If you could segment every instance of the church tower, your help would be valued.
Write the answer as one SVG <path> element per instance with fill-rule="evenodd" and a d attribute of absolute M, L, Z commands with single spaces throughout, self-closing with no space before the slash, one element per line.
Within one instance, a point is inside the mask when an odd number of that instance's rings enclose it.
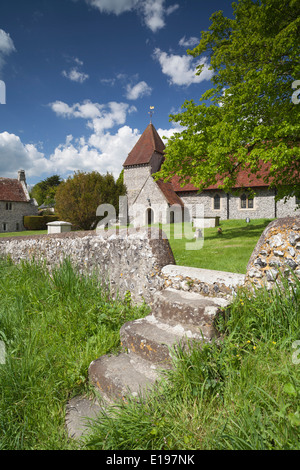
<path fill-rule="evenodd" d="M 128 205 L 131 206 L 135 201 L 145 183 L 150 176 L 159 170 L 164 160 L 164 152 L 165 146 L 152 123 L 150 123 L 145 130 L 129 154 L 123 165 L 124 169 L 124 183 L 127 189 Z"/>
<path fill-rule="evenodd" d="M 163 142 L 152 123 L 150 123 L 145 130 L 127 157 L 123 165 L 124 169 L 124 183 L 127 190 L 128 212 L 130 222 L 137 219 L 137 213 L 139 213 L 139 218 L 138 225 L 145 225 L 160 222 L 167 223 L 172 217 L 169 209 L 175 205 L 181 209 L 184 206 L 182 201 L 173 189 L 172 184 L 154 180 L 152 175 L 159 171 L 164 160 L 164 154 L 165 146 Z"/>

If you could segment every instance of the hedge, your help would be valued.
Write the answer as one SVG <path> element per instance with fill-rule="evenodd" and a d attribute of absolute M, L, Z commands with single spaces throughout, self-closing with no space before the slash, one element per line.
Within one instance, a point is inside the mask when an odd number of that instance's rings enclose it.
<path fill-rule="evenodd" d="M 46 215 L 42 216 L 24 216 L 24 227 L 29 230 L 43 230 L 47 229 L 47 223 L 59 220 L 58 216 L 52 215 Z"/>

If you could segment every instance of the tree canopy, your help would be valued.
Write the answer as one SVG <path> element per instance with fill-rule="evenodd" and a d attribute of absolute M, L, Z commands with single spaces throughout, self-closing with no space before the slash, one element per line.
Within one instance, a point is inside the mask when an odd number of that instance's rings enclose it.
<path fill-rule="evenodd" d="M 55 196 L 57 188 L 62 181 L 61 177 L 58 175 L 53 175 L 38 183 L 33 187 L 30 193 L 31 197 L 36 199 L 38 205 L 46 204 L 50 205 L 55 203 Z"/>
<path fill-rule="evenodd" d="M 212 184 L 219 184 L 219 187 L 227 191 L 234 187 L 238 172 L 245 169 L 254 174 L 259 174 L 259 170 L 266 165 L 270 168 L 264 181 L 277 189 L 277 198 L 287 198 L 294 194 L 300 196 L 300 143 L 299 100 L 292 100 L 294 89 L 300 78 L 299 42 L 300 32 L 300 4 L 298 0 L 240 0 L 233 4 L 233 18 L 226 18 L 221 11 L 216 12 L 210 17 L 211 24 L 208 31 L 202 31 L 199 45 L 186 52 L 199 60 L 196 74 L 200 74 L 203 67 L 203 57 L 209 57 L 213 75 L 211 80 L 213 87 L 202 95 L 198 105 L 193 101 L 186 101 L 182 107 L 182 112 L 170 116 L 170 120 L 181 124 L 183 132 L 177 132 L 170 138 L 166 147 L 166 160 L 157 176 L 166 180 L 177 174 L 183 184 L 189 181 L 201 190 Z"/>
<path fill-rule="evenodd" d="M 119 204 L 119 196 L 125 195 L 125 187 L 120 178 L 117 182 L 111 174 L 102 175 L 95 171 L 88 173 L 77 171 L 64 182 L 59 187 L 56 193 L 56 210 L 61 220 L 71 222 L 76 229 L 88 230 L 94 228 L 98 220 L 96 213 L 98 206 L 102 204 L 111 204 L 115 209 L 117 215 Z"/>

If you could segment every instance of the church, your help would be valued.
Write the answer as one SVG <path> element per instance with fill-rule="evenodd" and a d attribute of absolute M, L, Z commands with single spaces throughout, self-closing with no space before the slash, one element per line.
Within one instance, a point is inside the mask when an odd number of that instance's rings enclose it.
<path fill-rule="evenodd" d="M 127 189 L 128 207 L 128 215 L 130 223 L 133 219 L 141 226 L 153 223 L 170 223 L 183 220 L 182 215 L 189 221 L 204 217 L 206 219 L 242 219 L 277 218 L 300 215 L 300 209 L 295 210 L 298 202 L 295 197 L 290 198 L 287 202 L 275 201 L 275 189 L 268 187 L 262 178 L 257 178 L 253 174 L 250 181 L 248 171 L 241 171 L 238 176 L 236 185 L 232 193 L 218 189 L 217 185 L 209 186 L 201 192 L 191 184 L 181 186 L 177 177 L 173 177 L 171 182 L 155 181 L 152 175 L 160 169 L 164 159 L 165 146 L 154 126 L 151 122 L 145 130 L 127 157 L 123 165 L 124 171 L 124 183 Z M 253 198 L 245 188 L 253 190 L 255 194 Z M 265 175 L 266 168 L 261 171 L 260 177 Z"/>

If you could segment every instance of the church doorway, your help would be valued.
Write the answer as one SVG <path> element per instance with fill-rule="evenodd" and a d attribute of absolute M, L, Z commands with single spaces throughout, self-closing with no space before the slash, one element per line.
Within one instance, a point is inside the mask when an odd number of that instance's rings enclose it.
<path fill-rule="evenodd" d="M 150 208 L 148 208 L 146 214 L 146 221 L 147 225 L 150 225 L 154 223 L 154 213 L 152 209 Z"/>

